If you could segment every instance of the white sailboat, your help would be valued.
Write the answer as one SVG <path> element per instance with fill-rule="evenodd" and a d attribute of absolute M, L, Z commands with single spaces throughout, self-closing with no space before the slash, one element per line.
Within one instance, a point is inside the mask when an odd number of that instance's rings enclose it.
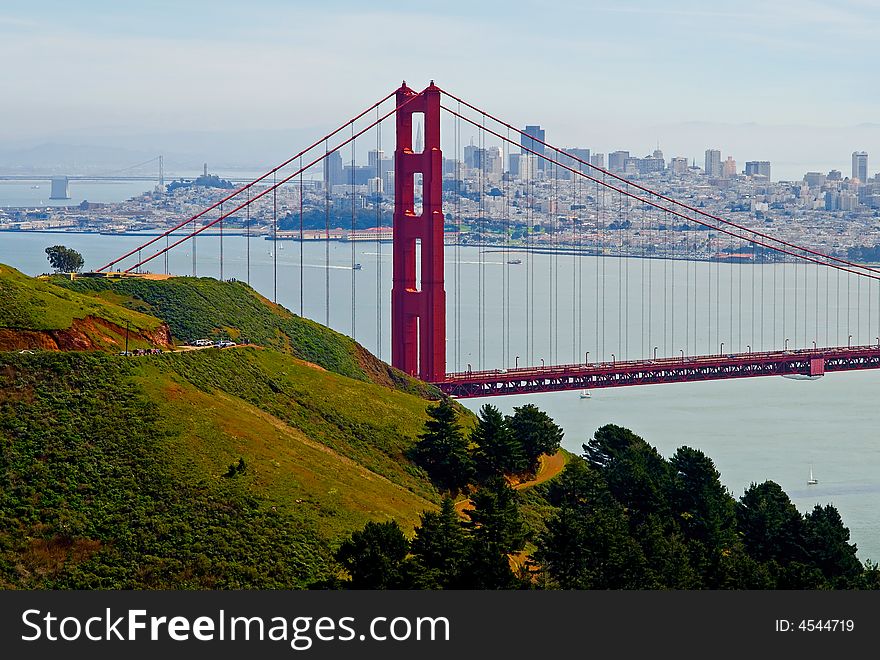
<path fill-rule="evenodd" d="M 589 399 L 591 398 L 591 394 L 588 390 L 584 389 L 580 391 L 580 399 Z"/>
<path fill-rule="evenodd" d="M 818 480 L 814 478 L 813 467 L 811 463 L 810 468 L 810 473 L 809 478 L 807 482 L 808 485 L 814 485 L 818 484 Z"/>

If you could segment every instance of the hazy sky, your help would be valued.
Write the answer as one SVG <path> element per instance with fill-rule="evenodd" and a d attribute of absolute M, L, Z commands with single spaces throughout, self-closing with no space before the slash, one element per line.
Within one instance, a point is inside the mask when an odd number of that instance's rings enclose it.
<path fill-rule="evenodd" d="M 855 143 L 860 123 L 880 122 L 876 42 L 880 29 L 880 3 L 870 0 L 818 2 L 807 0 L 721 2 L 621 0 L 593 1 L 372 2 L 239 0 L 122 2 L 5 0 L 0 6 L 1 140 L 31 142 L 57 135 L 132 133 L 165 130 L 240 130 L 320 127 L 338 123 L 398 85 L 403 78 L 419 89 L 433 77 L 440 85 L 508 117 L 515 124 L 540 122 L 559 144 L 591 146 L 597 151 L 628 147 L 641 155 L 659 138 L 667 153 L 699 154 L 697 143 L 685 145 L 688 121 L 727 125 L 796 126 L 791 145 L 809 140 L 811 127 L 843 132 Z M 871 149 L 877 127 L 868 127 L 862 144 L 841 144 L 844 166 L 852 149 Z M 725 139 L 724 126 L 699 137 L 726 151 Z M 837 155 L 821 153 L 815 157 L 819 165 Z M 764 157 L 768 154 L 739 154 L 741 160 Z"/>

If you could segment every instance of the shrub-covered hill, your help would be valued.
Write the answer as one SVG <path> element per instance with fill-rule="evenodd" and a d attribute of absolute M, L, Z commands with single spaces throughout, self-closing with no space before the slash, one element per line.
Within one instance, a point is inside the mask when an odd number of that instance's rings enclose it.
<path fill-rule="evenodd" d="M 352 339 L 315 322 L 295 315 L 281 305 L 274 304 L 243 282 L 235 281 L 225 282 L 210 278 L 177 277 L 161 280 L 134 278 L 113 279 L 103 278 L 78 278 L 73 281 L 58 277 L 54 281 L 60 286 L 161 318 L 168 324 L 175 339 L 188 342 L 201 338 L 225 336 L 237 341 L 243 340 L 286 353 L 321 366 L 331 371 L 361 380 L 367 380 L 432 398 L 440 396 L 434 389 L 381 362 Z"/>
<path fill-rule="evenodd" d="M 44 349 L 57 350 L 118 350 L 124 347 L 127 325 L 130 348 L 144 348 L 148 346 L 171 346 L 171 337 L 167 325 L 157 318 L 95 297 L 66 289 L 46 280 L 29 277 L 10 267 L 0 264 L 0 350 Z"/>
<path fill-rule="evenodd" d="M 82 352 L 0 353 L 0 588 L 256 588 L 301 587 L 336 573 L 331 555 L 340 538 L 370 520 L 395 519 L 410 527 L 418 521 L 418 513 L 435 505 L 438 496 L 423 474 L 402 457 L 424 424 L 427 400 L 332 373 L 275 351 L 243 348 L 134 357 Z"/>

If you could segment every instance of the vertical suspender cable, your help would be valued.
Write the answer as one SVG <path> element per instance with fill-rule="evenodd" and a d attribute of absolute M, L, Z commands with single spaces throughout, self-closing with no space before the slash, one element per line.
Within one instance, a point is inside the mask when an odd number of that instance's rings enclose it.
<path fill-rule="evenodd" d="M 324 262 L 325 278 L 325 323 L 329 328 L 330 310 L 330 279 L 329 256 L 330 224 L 330 203 L 331 187 L 332 181 L 328 158 L 328 142 L 325 138 L 325 155 L 324 160 L 325 182 L 325 234 L 324 238 L 325 256 Z"/>
<path fill-rule="evenodd" d="M 625 298 L 624 293 L 623 254 L 623 228 L 624 222 L 623 218 L 624 214 L 623 207 L 623 195 L 618 192 L 618 207 L 617 216 L 615 220 L 617 227 L 617 264 L 618 268 L 617 279 L 618 303 L 618 359 L 624 359 L 624 334 L 626 330 L 623 319 L 624 315 L 623 310 Z"/>
<path fill-rule="evenodd" d="M 246 209 L 246 273 L 248 286 L 250 286 L 250 243 L 251 233 L 250 210 L 250 187 L 248 187 L 246 193 L 247 202 Z"/>
<path fill-rule="evenodd" d="M 671 300 L 670 309 L 670 351 L 668 355 L 671 356 L 676 353 L 675 344 L 675 290 L 676 268 L 676 237 L 675 224 L 671 228 L 670 233 L 669 222 L 675 222 L 675 216 L 671 216 L 667 225 L 667 236 L 671 236 L 671 251 L 669 256 L 671 275 L 671 285 L 670 296 Z"/>
<path fill-rule="evenodd" d="M 798 262 L 797 258 L 793 263 L 794 292 L 793 293 L 794 319 L 793 338 L 794 346 L 798 346 L 798 325 L 799 321 L 798 312 L 798 293 L 797 289 L 798 283 Z"/>
<path fill-rule="evenodd" d="M 277 219 L 277 189 L 276 182 L 277 176 L 275 171 L 273 171 L 273 285 L 274 297 L 273 302 L 277 303 Z"/>
<path fill-rule="evenodd" d="M 376 197 L 374 201 L 376 213 L 376 251 L 377 255 L 376 264 L 376 337 L 377 355 L 381 361 L 383 352 L 382 337 L 382 243 L 381 239 L 382 227 L 381 206 L 384 195 L 383 191 L 384 179 L 382 169 L 382 157 L 381 122 L 376 125 L 377 135 L 377 144 L 376 148 L 377 186 Z M 376 112 L 378 122 L 379 116 L 379 111 L 378 106 Z"/>
<path fill-rule="evenodd" d="M 456 368 L 461 371 L 461 326 L 460 317 L 461 299 L 460 295 L 461 289 L 460 285 L 461 277 L 460 267 L 461 227 L 462 162 L 461 145 L 461 117 L 456 115 L 456 218 L 457 238 L 455 248 L 455 334 Z M 460 115 L 461 105 L 458 101 L 458 115 Z"/>
<path fill-rule="evenodd" d="M 641 266 L 640 272 L 641 282 L 641 295 L 640 299 L 641 325 L 640 349 L 641 357 L 644 358 L 650 354 L 650 348 L 646 344 L 647 330 L 645 324 L 645 288 L 646 276 L 645 269 L 647 264 L 646 249 L 647 240 L 645 226 L 645 218 L 651 207 L 649 205 L 649 209 L 642 209 L 640 215 L 640 228 L 641 258 L 640 262 Z"/>
<path fill-rule="evenodd" d="M 221 203 L 219 210 L 220 216 L 218 224 L 219 228 L 219 258 L 220 264 L 219 263 L 220 281 L 224 281 L 223 236 L 223 204 Z"/>
<path fill-rule="evenodd" d="M 509 170 L 505 178 L 504 151 L 508 152 L 508 171 L 509 169 L 510 135 L 509 127 L 507 131 L 508 142 L 502 145 L 501 157 L 502 161 L 501 166 L 505 187 L 504 194 L 505 204 L 504 208 L 505 254 L 503 269 L 504 321 L 504 338 L 503 363 L 506 367 L 510 367 L 510 295 L 511 283 L 508 271 L 510 258 L 510 199 L 511 183 Z"/>
<path fill-rule="evenodd" d="M 690 273 L 691 257 L 689 249 L 690 242 L 689 239 L 690 227 L 686 222 L 681 225 L 684 235 L 684 263 L 685 285 L 685 337 L 684 350 L 686 355 L 690 355 L 690 296 L 691 292 Z"/>
<path fill-rule="evenodd" d="M 300 317 L 304 316 L 304 242 L 303 219 L 303 196 L 304 190 L 303 185 L 302 156 L 300 156 L 299 194 L 299 301 Z"/>
<path fill-rule="evenodd" d="M 600 242 L 601 280 L 600 291 L 602 298 L 601 321 L 601 357 L 604 362 L 605 359 L 605 346 L 606 324 L 605 316 L 606 298 L 606 262 L 604 252 L 604 218 L 599 228 L 600 238 Z M 603 173 L 602 205 L 604 208 L 605 196 L 605 176 Z"/>
<path fill-rule="evenodd" d="M 765 266 L 765 258 L 766 250 L 762 246 L 759 251 L 761 264 L 760 273 L 761 290 L 760 305 L 761 312 L 760 315 L 760 325 L 759 323 L 761 341 L 760 343 L 762 352 L 765 350 L 765 344 L 764 340 L 765 332 L 765 298 L 764 294 L 765 290 L 766 271 Z"/>
<path fill-rule="evenodd" d="M 352 235 L 351 246 L 351 307 L 351 337 L 354 339 L 356 335 L 356 276 L 355 263 L 356 255 L 355 246 L 356 242 Z M 352 171 L 351 186 L 351 229 L 353 235 L 356 230 L 356 191 L 354 174 L 356 165 L 356 145 L 354 131 L 354 123 L 351 126 L 352 135 L 351 152 L 352 157 L 351 164 Z"/>
<path fill-rule="evenodd" d="M 196 236 L 194 233 L 196 230 L 196 221 L 193 217 L 193 235 L 191 239 L 192 247 L 192 276 L 197 278 L 197 268 L 196 241 Z"/>

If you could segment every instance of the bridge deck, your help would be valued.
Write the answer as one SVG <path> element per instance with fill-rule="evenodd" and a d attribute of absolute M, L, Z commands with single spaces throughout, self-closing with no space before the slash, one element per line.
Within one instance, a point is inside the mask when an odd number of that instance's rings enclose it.
<path fill-rule="evenodd" d="M 832 348 L 806 349 L 772 352 L 759 352 L 678 358 L 663 358 L 655 360 L 622 361 L 463 372 L 448 374 L 445 380 L 435 383 L 443 392 L 458 398 L 478 397 L 667 383 L 701 381 L 779 375 L 819 376 L 827 372 L 873 369 L 880 368 L 880 343 L 879 345 Z"/>

